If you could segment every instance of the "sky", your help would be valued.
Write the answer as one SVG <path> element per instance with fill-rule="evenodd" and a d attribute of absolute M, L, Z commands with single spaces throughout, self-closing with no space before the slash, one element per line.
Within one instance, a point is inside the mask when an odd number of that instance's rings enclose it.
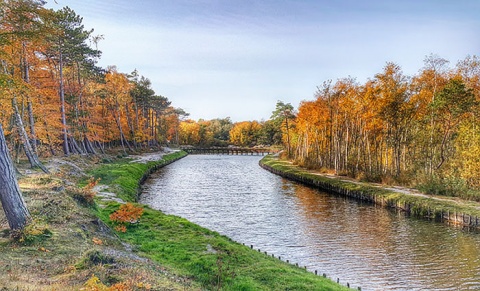
<path fill-rule="evenodd" d="M 231 117 L 234 122 L 250 120 L 269 120 L 278 100 L 292 104 L 296 109 L 302 100 L 313 100 L 317 89 L 324 81 L 352 77 L 362 83 L 380 73 L 387 62 L 399 64 L 406 75 L 413 76 L 423 67 L 425 57 L 434 54 L 449 60 L 451 67 L 469 55 L 480 55 L 480 0 L 474 0 L 330 0 L 156 0 L 48 0 L 46 7 L 58 10 L 67 5 L 81 16 L 86 29 L 94 28 L 94 35 L 104 35 L 98 47 L 103 52 L 98 64 L 103 67 L 115 65 L 121 73 L 129 73 L 136 70 L 151 81 L 156 94 L 168 97 L 174 107 L 183 108 L 193 120 Z"/>

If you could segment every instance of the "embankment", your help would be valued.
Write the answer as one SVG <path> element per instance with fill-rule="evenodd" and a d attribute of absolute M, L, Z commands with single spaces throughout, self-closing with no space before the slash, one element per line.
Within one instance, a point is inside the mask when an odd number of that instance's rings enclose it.
<path fill-rule="evenodd" d="M 480 204 L 475 202 L 467 201 L 444 197 L 431 196 L 406 190 L 396 190 L 392 188 L 387 188 L 380 185 L 359 182 L 339 177 L 334 177 L 325 175 L 299 167 L 287 161 L 271 156 L 267 156 L 260 161 L 261 167 L 273 173 L 288 179 L 295 181 L 326 191 L 365 201 L 371 202 L 384 207 L 394 208 L 403 211 L 412 216 L 453 224 L 476 228 L 480 228 Z"/>
<path fill-rule="evenodd" d="M 128 226 L 126 232 L 117 232 L 118 236 L 125 242 L 131 245 L 138 254 L 159 263 L 172 273 L 189 280 L 207 290 L 350 290 L 327 278 L 317 275 L 259 251 L 233 241 L 229 238 L 199 226 L 182 218 L 166 214 L 143 205 L 136 205 L 144 208 L 143 216 L 135 223 Z M 96 178 L 101 178 L 101 182 L 127 202 L 135 202 L 139 185 L 155 170 L 185 155 L 181 152 L 163 156 L 162 161 L 152 161 L 145 163 L 138 163 L 125 160 L 103 165 L 90 172 Z M 101 203 L 97 210 L 97 215 L 107 224 L 113 228 L 113 225 L 109 218 L 110 214 L 119 209 L 120 204 L 114 201 Z"/>

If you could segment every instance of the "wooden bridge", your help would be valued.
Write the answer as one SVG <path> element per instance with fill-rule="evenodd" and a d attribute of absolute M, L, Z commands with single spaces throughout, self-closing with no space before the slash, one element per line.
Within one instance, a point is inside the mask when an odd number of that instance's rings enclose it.
<path fill-rule="evenodd" d="M 263 155 L 272 153 L 271 149 L 265 148 L 253 148 L 231 147 L 187 147 L 181 149 L 189 154 L 209 154 L 230 155 Z"/>

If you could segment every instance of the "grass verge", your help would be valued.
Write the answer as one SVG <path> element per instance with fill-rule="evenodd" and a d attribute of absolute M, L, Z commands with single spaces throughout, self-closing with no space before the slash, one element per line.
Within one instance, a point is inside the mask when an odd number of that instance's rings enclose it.
<path fill-rule="evenodd" d="M 134 204 L 144 208 L 143 216 L 133 224 L 129 225 L 126 232 L 116 233 L 123 241 L 132 245 L 139 254 L 161 264 L 171 271 L 200 285 L 206 290 L 349 290 L 330 280 L 266 255 L 235 242 L 228 238 L 217 233 L 201 227 L 182 218 L 166 214 L 142 205 Z M 149 173 L 156 167 L 160 167 L 167 163 L 161 161 L 144 164 L 132 163 L 126 160 L 122 160 L 110 165 L 102 165 L 90 173 L 97 178 L 103 178 L 100 182 L 118 190 L 125 201 L 132 202 L 136 201 L 136 190 L 139 184 L 145 177 L 144 173 Z M 112 202 L 97 208 L 97 214 L 104 222 L 113 227 L 113 223 L 109 219 L 110 215 L 120 207 L 120 203 Z M 168 155 L 163 159 L 172 160 L 180 157 Z"/>
<path fill-rule="evenodd" d="M 480 227 L 480 204 L 470 201 L 466 201 L 455 198 L 448 199 L 444 197 L 430 196 L 423 194 L 394 191 L 375 184 L 346 180 L 342 177 L 328 177 L 292 164 L 288 161 L 270 155 L 265 157 L 260 161 L 260 165 L 264 168 L 283 177 L 327 191 L 332 192 L 370 202 L 387 207 L 395 208 L 405 211 L 409 214 L 418 217 L 432 219 L 444 222 L 473 227 Z"/>

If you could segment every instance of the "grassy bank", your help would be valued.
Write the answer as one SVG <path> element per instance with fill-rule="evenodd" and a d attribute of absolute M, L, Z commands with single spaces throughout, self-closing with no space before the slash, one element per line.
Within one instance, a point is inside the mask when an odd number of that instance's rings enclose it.
<path fill-rule="evenodd" d="M 127 231 L 117 233 L 121 240 L 130 244 L 139 255 L 147 257 L 163 266 L 191 283 L 191 288 L 200 287 L 209 290 L 349 290 L 332 281 L 276 259 L 237 243 L 224 236 L 194 224 L 184 219 L 170 215 L 166 215 L 161 212 L 142 205 L 134 205 L 144 208 L 143 216 L 133 224 L 127 225 Z M 90 172 L 95 178 L 102 178 L 101 182 L 117 192 L 124 201 L 135 202 L 139 182 L 146 178 L 144 174 L 164 165 L 166 161 L 150 162 L 143 164 L 129 162 L 127 159 L 110 164 L 102 165 Z M 114 226 L 109 217 L 113 213 L 119 209 L 120 204 L 115 202 L 109 202 L 97 208 L 97 214 L 107 225 Z M 164 156 L 164 160 L 173 160 L 179 158 L 179 152 L 172 155 Z"/>
<path fill-rule="evenodd" d="M 109 190 L 115 193 L 117 197 L 127 202 L 136 202 L 140 184 L 153 172 L 160 168 L 186 156 L 188 154 L 182 151 L 178 151 L 163 156 L 160 160 L 143 162 L 134 162 L 130 159 L 126 158 L 103 164 L 95 169 L 88 171 L 90 175 L 99 180 L 101 184 L 109 186 Z M 82 184 L 86 184 L 85 180 Z"/>
<path fill-rule="evenodd" d="M 199 284 L 192 282 L 187 278 L 176 276 L 154 261 L 139 256 L 108 227 L 98 217 L 96 207 L 91 199 L 95 195 L 90 186 L 80 187 L 76 186 L 82 179 L 85 186 L 88 178 L 86 171 L 96 167 L 104 161 L 116 159 L 114 155 L 96 156 L 83 156 L 53 157 L 44 163 L 52 173 L 48 174 L 30 169 L 28 163 L 17 164 L 17 168 L 22 173 L 19 182 L 25 201 L 32 217 L 32 221 L 17 240 L 12 238 L 3 211 L 0 212 L 0 290 L 159 290 L 200 290 Z M 125 191 L 125 195 L 135 193 L 136 186 Z M 143 174 L 144 169 L 136 169 Z"/>
<path fill-rule="evenodd" d="M 418 217 L 437 220 L 438 221 L 480 228 L 480 204 L 472 201 L 466 201 L 456 198 L 449 198 L 426 195 L 407 190 L 403 191 L 396 191 L 380 185 L 359 182 L 352 180 L 348 180 L 342 177 L 333 177 L 325 175 L 299 167 L 287 161 L 271 156 L 267 156 L 260 161 L 260 165 L 264 168 L 283 177 L 328 191 L 370 202 L 387 207 L 395 208 L 405 211 L 409 214 Z"/>

